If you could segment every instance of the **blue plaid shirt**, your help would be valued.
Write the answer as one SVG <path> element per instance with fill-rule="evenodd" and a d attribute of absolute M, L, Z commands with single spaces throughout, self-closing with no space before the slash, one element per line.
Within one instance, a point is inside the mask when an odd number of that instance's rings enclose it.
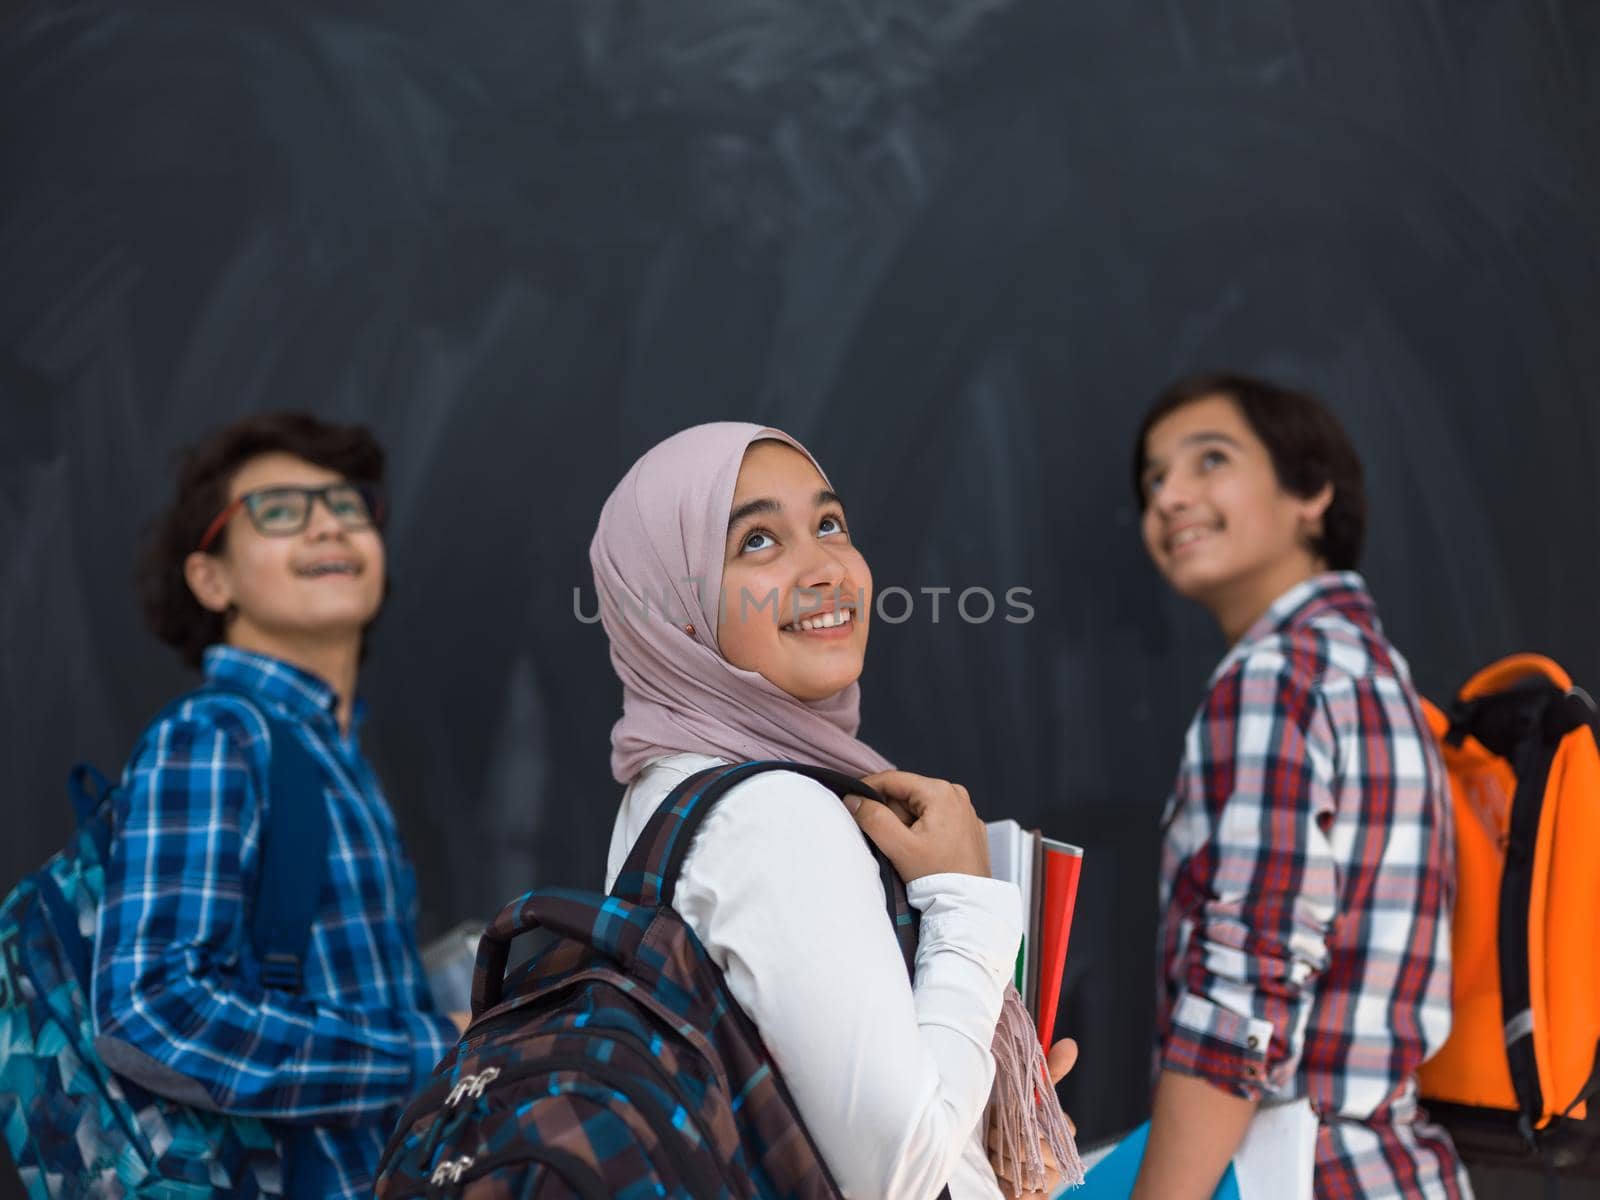
<path fill-rule="evenodd" d="M 263 787 L 269 773 L 266 730 L 243 703 L 225 695 L 196 695 L 161 721 L 125 773 L 116 801 L 116 827 L 95 944 L 94 1008 L 99 1031 L 135 1047 L 199 1089 L 219 1111 L 291 1124 L 297 1148 L 315 1142 L 325 1196 L 371 1197 L 377 1162 L 403 1102 L 420 1086 L 456 1035 L 451 1021 L 433 1011 L 415 939 L 418 890 L 389 807 L 356 739 L 360 705 L 348 736 L 340 735 L 334 690 L 314 676 L 276 660 L 218 645 L 205 653 L 206 677 L 247 691 L 264 710 L 292 722 L 325 776 L 329 821 L 329 868 L 311 935 L 300 993 L 264 989 L 250 965 L 249 911 L 259 869 Z"/>

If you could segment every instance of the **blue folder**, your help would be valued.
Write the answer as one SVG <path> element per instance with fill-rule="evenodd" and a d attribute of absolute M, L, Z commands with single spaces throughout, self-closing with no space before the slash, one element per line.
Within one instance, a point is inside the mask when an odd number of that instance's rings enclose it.
<path fill-rule="evenodd" d="M 1144 1152 L 1149 1126 L 1147 1121 L 1126 1136 L 1087 1173 L 1085 1182 L 1080 1188 L 1067 1190 L 1059 1194 L 1066 1200 L 1127 1200 L 1131 1193 Z M 1213 1195 L 1213 1200 L 1239 1200 L 1240 1194 L 1231 1165 Z"/>

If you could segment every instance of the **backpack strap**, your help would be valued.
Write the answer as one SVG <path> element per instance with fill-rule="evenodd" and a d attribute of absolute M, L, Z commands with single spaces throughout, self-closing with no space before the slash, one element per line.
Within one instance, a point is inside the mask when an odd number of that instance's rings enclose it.
<path fill-rule="evenodd" d="M 113 788 L 111 782 L 93 765 L 85 762 L 76 765 L 69 771 L 69 794 L 79 828 L 89 827 L 95 815 L 106 802 Z"/>
<path fill-rule="evenodd" d="M 1595 1095 L 1600 1089 L 1600 1044 L 1597 1044 L 1590 1074 L 1579 1091 L 1559 1116 L 1563 1120 L 1570 1118 L 1575 1109 Z"/>
<path fill-rule="evenodd" d="M 269 764 L 259 872 L 251 917 L 251 938 L 264 986 L 298 992 L 304 981 L 303 963 L 328 871 L 328 847 L 331 834 L 322 770 L 301 739 L 293 723 L 266 712 L 247 692 L 213 682 L 206 689 L 239 699 L 262 718 L 269 731 Z"/>
<path fill-rule="evenodd" d="M 129 761 L 137 760 L 160 724 L 175 715 L 185 702 L 221 694 L 259 719 L 268 731 L 269 767 L 262 797 L 264 804 L 259 872 L 250 921 L 250 938 L 265 986 L 296 992 L 303 986 L 303 961 L 327 873 L 330 824 L 323 789 L 323 772 L 290 722 L 266 712 L 254 696 L 240 688 L 212 680 L 166 705 L 149 723 Z M 101 774 L 88 765 L 79 765 L 69 776 L 69 788 L 81 826 L 86 828 L 110 790 Z"/>
<path fill-rule="evenodd" d="M 800 774 L 819 783 L 842 798 L 849 793 L 879 800 L 878 793 L 859 780 L 837 770 L 793 762 L 772 760 L 717 766 L 697 772 L 673 789 L 660 805 L 636 840 L 612 888 L 611 896 L 650 908 L 670 906 L 683 863 L 699 829 L 718 801 L 734 786 L 763 772 L 786 771 Z M 920 913 L 908 902 L 904 885 L 888 858 L 870 839 L 865 839 L 879 870 L 886 897 L 886 907 L 909 974 L 913 974 Z"/>

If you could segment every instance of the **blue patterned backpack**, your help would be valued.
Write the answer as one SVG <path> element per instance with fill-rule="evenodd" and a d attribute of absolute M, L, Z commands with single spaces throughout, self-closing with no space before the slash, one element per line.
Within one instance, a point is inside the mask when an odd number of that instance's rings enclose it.
<path fill-rule="evenodd" d="M 91 1001 L 92 945 L 111 840 L 114 790 L 93 766 L 74 767 L 68 784 L 79 826 L 68 845 L 20 883 L 0 905 L 0 1124 L 30 1200 L 123 1197 L 139 1200 L 208 1200 L 215 1196 L 250 1198 L 286 1195 L 280 1148 L 262 1121 L 203 1111 L 167 1100 L 109 1069 L 97 1049 Z M 300 957 L 304 953 L 326 864 L 328 825 L 320 771 L 290 726 L 263 713 L 242 694 L 213 683 L 170 704 L 146 731 L 145 738 L 186 700 L 221 693 L 267 723 L 273 749 L 264 818 L 262 870 L 250 931 L 265 976 L 272 973 L 280 986 L 298 987 Z"/>
<path fill-rule="evenodd" d="M 683 782 L 662 802 L 632 849 L 609 895 L 559 888 L 535 889 L 504 908 L 480 940 L 472 1007 L 474 1021 L 403 1116 L 384 1154 L 377 1190 L 379 1200 L 460 1195 L 471 1200 L 534 1200 L 673 1197 L 832 1200 L 840 1195 L 758 1033 L 691 929 L 670 906 L 675 884 L 697 828 L 727 789 L 763 770 L 804 773 L 839 794 L 871 795 L 871 788 L 839 772 L 784 762 L 756 762 L 710 768 Z M 892 865 L 873 848 L 908 972 L 914 960 L 918 918 Z M 504 978 L 511 941 L 531 931 L 550 939 L 528 964 Z"/>

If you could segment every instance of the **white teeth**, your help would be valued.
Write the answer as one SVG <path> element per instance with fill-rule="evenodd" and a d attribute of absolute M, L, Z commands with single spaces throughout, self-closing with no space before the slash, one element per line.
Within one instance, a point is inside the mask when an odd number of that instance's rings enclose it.
<path fill-rule="evenodd" d="M 299 573 L 307 577 L 319 577 L 330 574 L 344 574 L 353 575 L 357 572 L 354 564 L 341 562 L 315 564 L 301 569 Z"/>
<path fill-rule="evenodd" d="M 1189 528 L 1181 531 L 1171 537 L 1170 542 L 1171 548 L 1175 549 L 1189 544 L 1201 538 L 1209 535 L 1210 530 L 1199 528 Z"/>
<path fill-rule="evenodd" d="M 837 627 L 849 623 L 852 618 L 852 611 L 848 609 L 842 609 L 829 613 L 825 613 L 812 617 L 803 618 L 783 628 L 791 631 L 797 628 L 805 630 L 816 630 Z"/>

